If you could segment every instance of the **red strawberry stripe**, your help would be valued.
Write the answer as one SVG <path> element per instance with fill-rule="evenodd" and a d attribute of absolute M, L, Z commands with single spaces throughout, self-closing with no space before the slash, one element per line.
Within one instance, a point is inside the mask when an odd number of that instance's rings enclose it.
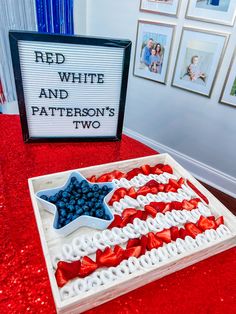
<path fill-rule="evenodd" d="M 86 255 L 80 260 L 72 262 L 58 261 L 57 268 L 55 274 L 56 280 L 59 287 L 63 287 L 68 281 L 76 277 L 83 278 L 89 275 L 100 267 L 114 267 L 120 264 L 121 260 L 127 259 L 132 256 L 136 258 L 146 253 L 146 251 L 163 246 L 163 242 L 168 243 L 175 241 L 178 237 L 183 239 L 188 235 L 194 238 L 205 230 L 215 228 L 216 225 L 224 223 L 222 215 L 216 219 L 212 217 L 208 218 L 201 216 L 196 224 L 190 223 L 185 224 L 185 228 L 171 227 L 155 234 L 153 232 L 149 232 L 147 236 L 143 235 L 139 238 L 131 239 L 127 242 L 126 249 L 121 248 L 119 245 L 115 245 L 113 249 L 107 246 L 103 252 L 99 248 L 96 252 L 96 261 L 94 261 Z"/>

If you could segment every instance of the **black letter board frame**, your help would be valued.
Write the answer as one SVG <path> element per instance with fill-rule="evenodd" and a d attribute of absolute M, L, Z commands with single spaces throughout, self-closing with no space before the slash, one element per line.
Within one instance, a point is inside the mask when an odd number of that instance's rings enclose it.
<path fill-rule="evenodd" d="M 17 31 L 9 31 L 9 36 L 13 69 L 15 78 L 16 90 L 21 123 L 24 142 L 28 143 L 39 142 L 79 142 L 90 141 L 88 142 L 97 141 L 117 141 L 121 140 L 123 125 L 125 106 L 127 89 L 130 61 L 130 57 L 132 42 L 129 40 L 94 37 L 90 37 L 69 35 L 50 34 L 26 31 Z M 21 70 L 20 56 L 19 54 L 18 41 L 44 42 L 55 43 L 86 45 L 91 46 L 99 46 L 117 48 L 123 48 L 124 51 L 122 69 L 121 86 L 119 104 L 119 109 L 116 134 L 115 136 L 69 137 L 43 137 L 31 137 L 29 133 L 27 118 L 22 77 Z"/>

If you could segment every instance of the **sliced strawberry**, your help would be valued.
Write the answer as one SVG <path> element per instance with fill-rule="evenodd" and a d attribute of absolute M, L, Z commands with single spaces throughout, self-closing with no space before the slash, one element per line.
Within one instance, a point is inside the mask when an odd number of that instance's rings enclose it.
<path fill-rule="evenodd" d="M 150 193 L 155 194 L 157 194 L 159 190 L 158 191 L 158 187 L 152 187 Z"/>
<path fill-rule="evenodd" d="M 169 192 L 172 190 L 172 186 L 170 184 L 166 184 L 165 187 L 164 192 L 168 193 Z"/>
<path fill-rule="evenodd" d="M 208 217 L 200 216 L 200 217 L 198 221 L 198 225 L 200 229 L 204 231 L 210 229 L 215 229 L 216 227 L 216 222 L 212 220 L 207 218 Z"/>
<path fill-rule="evenodd" d="M 146 213 L 152 216 L 153 218 L 156 217 L 157 211 L 155 208 L 150 205 L 145 205 L 144 210 L 145 208 Z"/>
<path fill-rule="evenodd" d="M 166 213 L 167 211 L 171 211 L 171 203 L 167 203 L 166 202 L 165 207 L 162 211 L 162 213 Z"/>
<path fill-rule="evenodd" d="M 187 210 L 191 210 L 195 208 L 195 206 L 188 201 L 187 200 L 183 200 L 182 203 L 182 208 Z"/>
<path fill-rule="evenodd" d="M 136 246 L 125 250 L 124 253 L 124 258 L 127 259 L 131 257 L 135 257 L 137 258 L 139 257 L 141 253 L 141 248 L 142 250 L 141 246 Z"/>
<path fill-rule="evenodd" d="M 87 276 L 97 269 L 98 267 L 97 263 L 95 262 L 87 256 L 84 256 L 81 261 L 81 266 L 78 275 L 81 278 L 83 278 Z"/>
<path fill-rule="evenodd" d="M 126 216 L 126 217 L 122 219 L 122 221 L 120 225 L 120 229 L 121 228 L 125 227 L 128 223 L 131 223 L 129 222 L 133 219 L 131 219 L 133 215 L 129 216 Z"/>
<path fill-rule="evenodd" d="M 125 177 L 126 177 L 127 180 L 130 180 L 134 177 L 141 173 L 142 173 L 141 169 L 137 168 L 135 168 L 133 169 L 127 173 Z"/>
<path fill-rule="evenodd" d="M 165 229 L 161 231 L 156 233 L 155 235 L 164 242 L 166 243 L 170 243 L 171 241 L 171 233 L 170 229 Z"/>
<path fill-rule="evenodd" d="M 152 250 L 153 248 L 157 248 L 163 245 L 163 243 L 161 239 L 157 238 L 153 232 L 149 232 L 148 235 L 148 239 L 147 246 L 148 250 Z"/>
<path fill-rule="evenodd" d="M 145 253 L 147 249 L 147 246 L 148 240 L 147 236 L 143 235 L 142 236 L 140 240 L 141 249 L 141 253 L 140 255 L 146 254 Z"/>
<path fill-rule="evenodd" d="M 150 202 L 152 203 L 148 204 L 157 210 L 157 212 L 162 212 L 164 209 L 166 205 L 166 203 L 164 202 Z"/>
<path fill-rule="evenodd" d="M 192 223 L 186 223 L 185 226 L 185 228 L 189 235 L 193 237 L 194 238 L 199 234 L 203 232 L 194 224 Z"/>
<path fill-rule="evenodd" d="M 59 261 L 57 265 L 57 268 L 61 269 L 64 273 L 67 279 L 71 279 L 75 278 L 78 274 L 81 265 L 81 261 L 79 259 L 78 261 L 68 262 L 63 261 Z"/>
<path fill-rule="evenodd" d="M 154 166 L 156 167 L 162 170 L 162 169 L 164 166 L 164 164 L 160 163 Z"/>
<path fill-rule="evenodd" d="M 164 172 L 166 172 L 172 174 L 173 174 L 173 170 L 171 166 L 167 165 L 164 165 L 161 170 Z"/>
<path fill-rule="evenodd" d="M 169 179 L 169 184 L 176 190 L 177 190 L 181 187 L 180 186 L 177 181 L 173 179 Z"/>
<path fill-rule="evenodd" d="M 101 175 L 101 176 L 97 178 L 97 182 L 108 182 L 108 175 L 106 174 L 105 174 Z"/>
<path fill-rule="evenodd" d="M 184 183 L 184 181 L 185 183 L 184 178 L 181 177 L 178 181 L 179 186 L 181 187 Z"/>
<path fill-rule="evenodd" d="M 120 199 L 119 196 L 114 193 L 111 198 L 108 202 L 108 203 L 111 207 L 115 201 L 119 202 Z"/>
<path fill-rule="evenodd" d="M 116 266 L 118 265 L 120 261 L 118 260 L 117 256 L 113 250 L 109 247 L 106 247 L 104 251 L 101 255 L 100 253 L 97 260 L 98 265 L 101 266 L 108 266 L 106 267 Z"/>
<path fill-rule="evenodd" d="M 67 277 L 66 277 L 65 273 L 62 269 L 58 268 L 57 268 L 55 273 L 55 277 L 57 282 L 58 287 L 63 287 L 68 281 Z"/>
<path fill-rule="evenodd" d="M 215 217 L 213 216 L 209 216 L 207 217 L 210 221 L 211 220 L 215 222 Z"/>
<path fill-rule="evenodd" d="M 148 214 L 144 211 L 140 211 L 142 212 L 142 216 L 141 220 L 147 220 L 148 216 Z"/>
<path fill-rule="evenodd" d="M 197 208 L 199 202 L 200 202 L 202 201 L 198 198 L 194 198 L 189 201 L 193 206 L 194 204 L 194 208 Z"/>
<path fill-rule="evenodd" d="M 96 182 L 96 176 L 94 175 L 89 178 L 87 178 L 87 180 L 93 183 Z"/>
<path fill-rule="evenodd" d="M 104 252 L 100 249 L 97 249 L 96 254 L 96 263 L 98 264 L 99 263 L 99 259 L 100 257 L 103 253 Z"/>
<path fill-rule="evenodd" d="M 132 187 L 128 190 L 127 194 L 128 192 L 128 196 L 130 196 L 132 198 L 136 198 L 137 196 L 137 195 L 136 191 L 134 187 Z"/>
<path fill-rule="evenodd" d="M 180 210 L 182 209 L 182 202 L 174 201 L 172 201 L 171 204 L 171 209 Z"/>
<path fill-rule="evenodd" d="M 116 255 L 117 259 L 119 262 L 119 264 L 122 260 L 124 256 L 124 249 L 119 246 L 120 245 L 115 245 L 113 250 Z"/>
<path fill-rule="evenodd" d="M 114 220 L 112 222 L 108 227 L 108 229 L 112 229 L 114 227 L 120 227 L 120 226 L 122 222 L 122 217 L 116 214 L 114 216 Z"/>
<path fill-rule="evenodd" d="M 209 204 L 209 202 L 206 196 L 202 194 L 194 184 L 192 183 L 187 179 L 187 183 L 192 190 L 197 194 L 198 194 L 199 197 L 204 201 L 205 201 L 206 204 Z"/>
<path fill-rule="evenodd" d="M 219 217 L 215 220 L 215 222 L 217 227 L 221 225 L 222 224 L 224 224 L 224 218 L 225 217 L 221 216 Z"/>
<path fill-rule="evenodd" d="M 139 188 L 137 192 L 137 195 L 141 195 L 146 196 L 149 192 L 150 194 L 150 188 L 148 186 L 144 186 L 140 188 Z"/>
<path fill-rule="evenodd" d="M 151 167 L 148 165 L 143 165 L 142 167 L 141 165 L 141 171 L 144 173 L 142 174 L 149 175 L 151 172 Z"/>
<path fill-rule="evenodd" d="M 119 180 L 124 177 L 125 177 L 125 173 L 122 172 L 117 170 L 115 170 L 111 172 L 111 175 L 115 176 L 113 177 Z"/>
<path fill-rule="evenodd" d="M 159 184 L 158 188 L 160 192 L 163 192 L 165 189 L 165 185 L 163 184 Z"/>
<path fill-rule="evenodd" d="M 155 174 L 159 175 L 163 173 L 163 171 L 158 167 L 156 166 L 152 168 L 152 173 Z"/>
<path fill-rule="evenodd" d="M 170 228 L 171 236 L 171 240 L 176 241 L 176 239 L 180 237 L 179 232 L 179 231 L 178 227 L 174 226 Z"/>
<path fill-rule="evenodd" d="M 186 236 L 190 235 L 187 231 L 186 229 L 182 228 L 180 228 L 179 231 L 179 237 L 184 240 Z"/>
<path fill-rule="evenodd" d="M 139 210 L 137 210 L 137 213 L 133 215 L 129 216 L 129 223 L 133 223 L 133 220 L 136 218 L 140 218 L 138 219 L 143 220 L 143 211 Z"/>
<path fill-rule="evenodd" d="M 137 209 L 133 208 L 126 208 L 122 213 L 122 218 L 125 219 L 125 218 L 133 215 L 137 213 Z"/>
<path fill-rule="evenodd" d="M 123 187 L 119 188 L 113 193 L 116 195 L 118 195 L 119 199 L 124 198 L 124 196 L 128 194 L 127 191 L 127 189 Z"/>
<path fill-rule="evenodd" d="M 149 181 L 144 185 L 149 187 L 151 188 L 154 187 L 158 188 L 159 186 L 158 182 L 153 179 Z"/>
<path fill-rule="evenodd" d="M 131 247 L 139 246 L 140 244 L 140 239 L 138 238 L 134 238 L 136 239 L 129 239 L 128 243 L 127 241 L 126 249 L 130 248 Z"/>

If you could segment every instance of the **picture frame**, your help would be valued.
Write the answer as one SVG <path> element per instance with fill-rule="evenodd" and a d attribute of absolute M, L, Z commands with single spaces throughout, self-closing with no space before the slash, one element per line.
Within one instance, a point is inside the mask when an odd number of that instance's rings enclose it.
<path fill-rule="evenodd" d="M 206 22 L 220 24 L 224 25 L 233 26 L 235 21 L 236 11 L 236 2 L 232 0 L 224 0 L 224 2 L 221 0 L 189 0 L 185 18 Z M 211 4 L 211 2 L 214 3 L 215 4 Z"/>
<path fill-rule="evenodd" d="M 169 68 L 169 60 L 171 56 L 172 52 L 172 44 L 175 36 L 175 32 L 176 26 L 175 24 L 157 22 L 153 21 L 143 20 L 138 20 L 136 39 L 136 43 L 134 60 L 133 75 L 139 77 L 151 80 L 162 84 L 166 84 Z"/>
<path fill-rule="evenodd" d="M 152 13 L 156 14 L 160 14 L 170 16 L 177 17 L 179 12 L 180 4 L 181 0 L 140 0 L 140 11 Z"/>
<path fill-rule="evenodd" d="M 12 58 L 23 137 L 25 143 L 38 142 L 68 142 L 91 141 L 116 141 L 121 139 L 122 133 L 130 59 L 131 45 L 131 40 L 52 34 L 23 31 L 9 31 L 9 38 Z M 92 57 L 96 50 L 96 58 Z"/>
<path fill-rule="evenodd" d="M 231 59 L 230 65 L 226 76 L 222 90 L 219 101 L 220 103 L 236 107 L 236 74 L 235 76 L 236 70 L 236 48 Z"/>
<path fill-rule="evenodd" d="M 178 50 L 172 81 L 172 86 L 176 87 L 208 97 L 211 96 L 214 85 L 223 57 L 226 46 L 230 35 L 227 33 L 222 33 L 189 27 L 183 27 Z"/>

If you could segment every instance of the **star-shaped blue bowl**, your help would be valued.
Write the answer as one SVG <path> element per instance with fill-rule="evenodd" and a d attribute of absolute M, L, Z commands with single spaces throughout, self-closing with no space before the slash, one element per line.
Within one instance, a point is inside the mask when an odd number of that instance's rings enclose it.
<path fill-rule="evenodd" d="M 115 188 L 114 184 L 110 182 L 98 183 L 91 183 L 77 171 L 73 171 L 69 176 L 65 184 L 56 188 L 51 189 L 47 189 L 39 191 L 35 194 L 37 200 L 43 205 L 44 209 L 48 211 L 54 215 L 53 228 L 57 233 L 61 235 L 66 236 L 74 231 L 79 228 L 85 226 L 97 229 L 103 230 L 107 228 L 111 223 L 114 219 L 114 216 L 107 203 L 110 199 L 113 193 Z M 88 216 L 83 214 L 62 227 L 58 229 L 59 220 L 59 216 L 58 209 L 56 205 L 48 201 L 41 198 L 42 195 L 46 195 L 48 197 L 53 196 L 61 190 L 65 190 L 71 182 L 71 177 L 75 177 L 79 183 L 84 180 L 88 182 L 90 188 L 95 184 L 101 188 L 106 185 L 111 191 L 104 197 L 103 201 L 103 206 L 106 214 L 109 218 L 108 220 L 96 217 Z"/>

